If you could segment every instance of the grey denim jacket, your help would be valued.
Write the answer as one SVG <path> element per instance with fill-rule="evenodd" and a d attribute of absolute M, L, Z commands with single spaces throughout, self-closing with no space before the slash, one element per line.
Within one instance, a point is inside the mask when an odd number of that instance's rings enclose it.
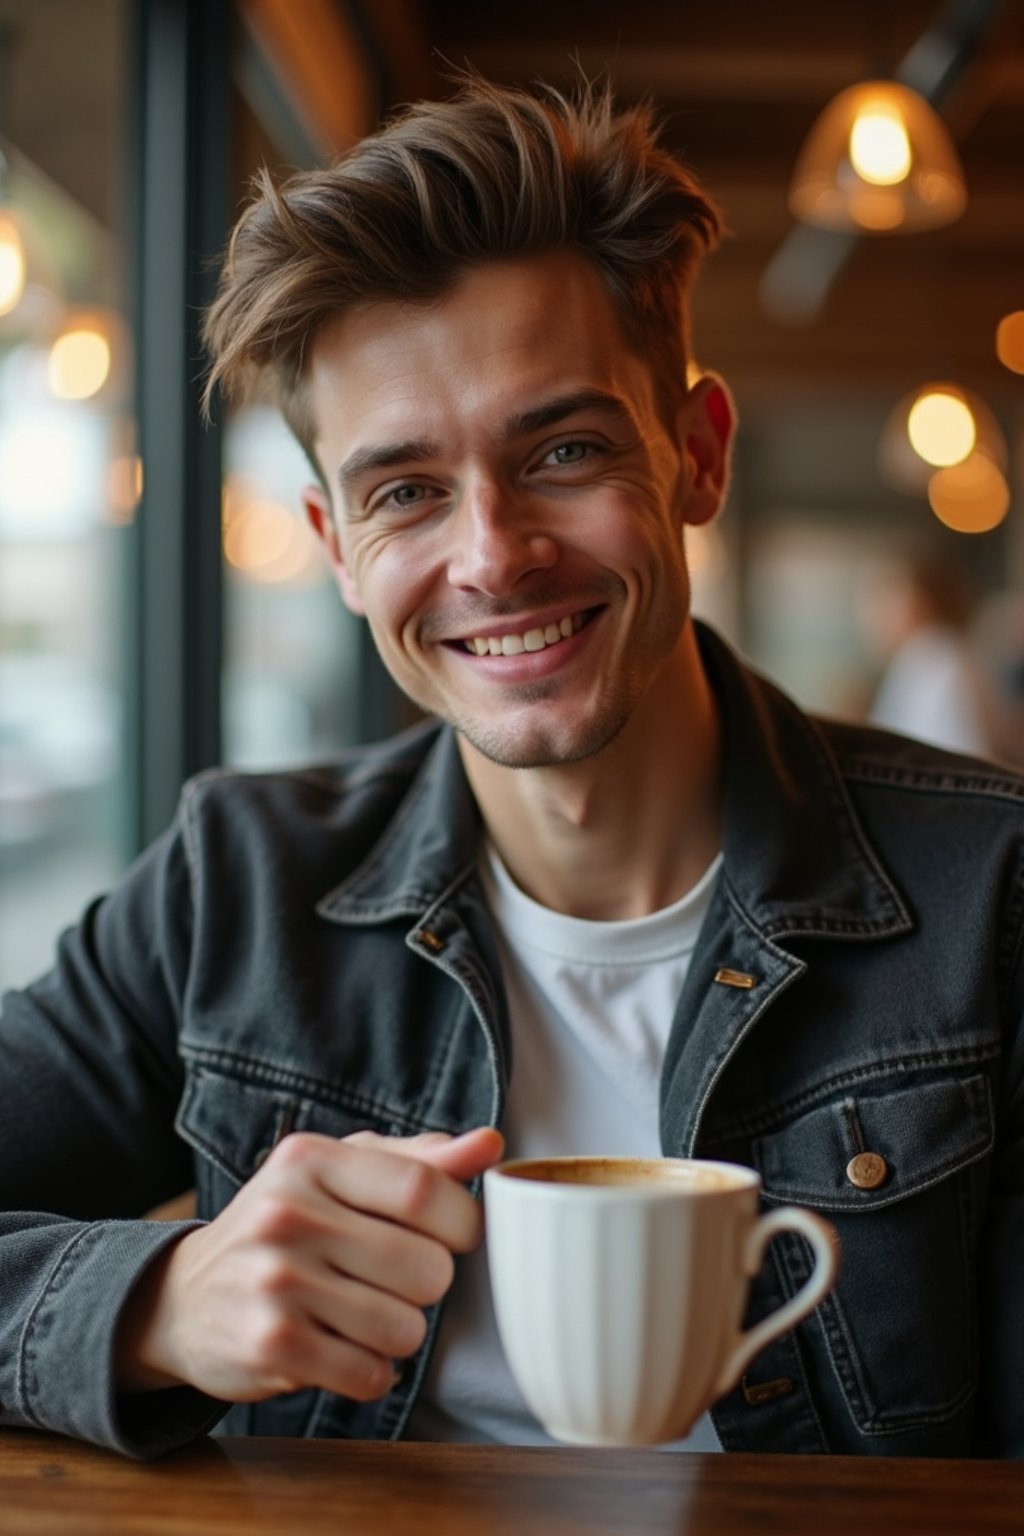
<path fill-rule="evenodd" d="M 477 874 L 479 819 L 450 729 L 433 723 L 320 768 L 269 775 L 208 772 L 186 787 L 176 824 L 62 940 L 57 968 L 33 987 L 7 997 L 0 1021 L 0 1390 L 0 1424 L 41 1426 L 151 1457 L 219 1424 L 228 1433 L 401 1437 L 434 1344 L 444 1305 L 433 1309 L 426 1342 L 388 1398 L 366 1406 L 312 1390 L 230 1409 L 188 1388 L 122 1399 L 113 1391 L 112 1343 L 119 1310 L 136 1277 L 182 1226 L 139 1219 L 157 1203 L 195 1185 L 200 1220 L 218 1213 L 285 1131 L 414 1133 L 500 1123 L 514 1053 L 494 939 Z M 1010 771 L 938 752 L 871 729 L 810 719 L 702 627 L 699 641 L 726 725 L 724 865 L 674 1019 L 661 1082 L 663 1153 L 734 1159 L 761 1171 L 767 1203 L 804 1202 L 833 1221 L 843 1246 L 836 1292 L 793 1333 L 767 1348 L 713 1414 L 725 1450 L 1024 1457 L 1024 1047 L 1021 946 L 1024 917 L 1024 782 Z M 806 1278 L 811 1255 L 799 1235 L 775 1241 L 750 1295 L 750 1321 L 778 1305 Z M 847 1170 L 864 1151 L 883 1159 L 883 1180 L 862 1188 Z M 722 971 L 754 978 L 737 988 Z"/>

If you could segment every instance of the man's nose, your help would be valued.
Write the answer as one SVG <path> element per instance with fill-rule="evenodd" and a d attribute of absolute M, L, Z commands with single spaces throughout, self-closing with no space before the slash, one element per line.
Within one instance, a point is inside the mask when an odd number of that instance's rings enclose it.
<path fill-rule="evenodd" d="M 455 517 L 450 520 L 452 543 L 448 568 L 449 580 L 453 586 L 499 596 L 513 590 L 522 577 L 532 571 L 550 568 L 557 559 L 557 547 L 554 539 L 543 524 L 541 511 L 531 499 L 503 489 L 495 483 L 487 482 L 468 489 L 462 498 Z"/>

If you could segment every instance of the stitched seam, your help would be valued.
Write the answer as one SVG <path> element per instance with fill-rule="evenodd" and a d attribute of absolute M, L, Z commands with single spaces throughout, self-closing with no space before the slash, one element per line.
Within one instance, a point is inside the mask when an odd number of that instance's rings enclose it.
<path fill-rule="evenodd" d="M 1000 1046 L 997 1040 L 989 1045 L 915 1054 L 901 1053 L 898 1058 L 882 1058 L 867 1066 L 851 1069 L 836 1075 L 793 1097 L 777 1100 L 763 1107 L 758 1114 L 742 1116 L 738 1115 L 714 1122 L 716 1139 L 726 1140 L 738 1136 L 756 1136 L 768 1131 L 792 1113 L 828 1101 L 837 1090 L 888 1076 L 903 1075 L 920 1068 L 951 1067 L 984 1063 L 998 1057 Z"/>
<path fill-rule="evenodd" d="M 976 769 L 907 769 L 866 759 L 854 759 L 842 762 L 843 773 L 849 781 L 917 792 L 1009 800 L 1013 803 L 1024 804 L 1024 783 L 1019 779 L 980 774 Z"/>
<path fill-rule="evenodd" d="M 891 919 L 866 920 L 834 917 L 824 912 L 801 921 L 785 917 L 773 919 L 766 923 L 761 930 L 766 937 L 841 937 L 873 939 L 879 936 L 888 936 L 896 932 L 905 931 L 903 927 L 893 930 Z M 912 919 L 902 906 L 899 914 L 909 927 L 913 925 Z"/>
<path fill-rule="evenodd" d="M 16 1382 L 21 1410 L 39 1427 L 46 1427 L 44 1421 L 33 1409 L 34 1383 L 30 1383 L 30 1378 L 34 1372 L 35 1362 L 30 1356 L 41 1312 L 49 1301 L 67 1261 L 75 1249 L 105 1222 L 84 1226 L 68 1241 L 58 1256 L 26 1321 L 21 1341 Z"/>
<path fill-rule="evenodd" d="M 260 1087 L 301 1089 L 311 1102 L 377 1115 L 412 1129 L 450 1130 L 448 1125 L 428 1124 L 382 1097 L 345 1088 L 334 1088 L 324 1084 L 322 1079 L 223 1048 L 198 1047 L 182 1043 L 182 1057 L 200 1067 L 227 1068 L 229 1076 L 235 1081 Z"/>

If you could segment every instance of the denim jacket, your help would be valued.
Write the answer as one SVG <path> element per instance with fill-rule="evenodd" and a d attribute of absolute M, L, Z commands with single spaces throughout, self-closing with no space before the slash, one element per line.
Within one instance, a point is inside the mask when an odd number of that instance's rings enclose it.
<path fill-rule="evenodd" d="M 798 1201 L 824 1214 L 839 1230 L 843 1267 L 834 1293 L 792 1333 L 766 1348 L 713 1414 L 725 1450 L 1024 1457 L 1024 1047 L 1021 946 L 1024 905 L 1024 782 L 1010 771 L 938 752 L 869 728 L 810 719 L 702 628 L 699 640 L 726 727 L 724 865 L 673 1022 L 662 1074 L 660 1124 L 663 1153 L 731 1159 L 759 1169 L 767 1205 Z M 187 1441 L 225 1415 L 225 1407 L 187 1388 L 119 1400 L 112 1386 L 111 1344 L 122 1302 L 143 1268 L 182 1226 L 139 1219 L 153 1205 L 195 1184 L 200 1220 L 217 1214 L 286 1131 L 414 1133 L 500 1123 L 514 1054 L 495 943 L 477 872 L 479 819 L 450 729 L 433 723 L 315 770 L 262 775 L 208 772 L 186 787 L 176 824 L 62 940 L 57 968 L 37 984 L 7 998 L 0 1026 L 0 1424 L 44 1426 L 147 1457 Z M 400 1438 L 426 1370 L 444 1306 L 433 1308 L 426 1342 L 386 1399 L 362 1405 L 312 1389 L 227 1411 L 221 1427 L 233 1433 Z M 803 1238 L 778 1237 L 751 1289 L 748 1322 L 776 1308 L 802 1284 L 811 1261 Z"/>

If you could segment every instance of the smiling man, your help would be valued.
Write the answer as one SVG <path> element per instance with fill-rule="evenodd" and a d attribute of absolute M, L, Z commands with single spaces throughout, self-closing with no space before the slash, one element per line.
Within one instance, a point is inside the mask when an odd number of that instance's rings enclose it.
<path fill-rule="evenodd" d="M 682 896 L 707 868 L 718 849 L 718 716 L 691 625 L 683 529 L 715 515 L 724 485 L 729 413 L 719 382 L 706 380 L 663 406 L 649 365 L 630 342 L 615 303 L 593 265 L 578 252 L 561 250 L 487 262 L 457 279 L 450 293 L 429 306 L 376 303 L 326 323 L 311 346 L 308 393 L 316 425 L 313 447 L 330 492 L 310 488 L 307 505 L 349 607 L 367 617 L 383 659 L 411 699 L 455 726 L 464 767 L 498 853 L 523 890 L 562 912 L 609 917 L 640 917 Z M 608 799 L 609 784 L 643 772 L 644 807 Z"/>
<path fill-rule="evenodd" d="M 1024 1313 L 1024 850 L 1021 781 L 1007 771 L 872 730 L 809 718 L 691 617 L 685 533 L 716 515 L 725 491 L 733 409 L 717 378 L 688 383 L 688 293 L 719 219 L 688 171 L 661 148 L 646 112 L 617 113 L 606 91 L 525 94 L 471 79 L 453 101 L 415 106 L 329 169 L 263 188 L 237 226 L 208 328 L 214 389 L 272 388 L 312 464 L 306 507 L 347 605 L 367 620 L 386 666 L 429 719 L 409 734 L 297 773 L 205 775 L 187 787 L 175 826 L 65 940 L 54 972 L 7 1003 L 1 1025 L 0 1423 L 42 1425 L 149 1456 L 221 1423 L 232 1432 L 543 1442 L 501 1358 L 487 1284 L 474 1182 L 503 1152 L 699 1155 L 756 1166 L 769 1202 L 801 1201 L 829 1215 L 844 1245 L 838 1288 L 796 1331 L 770 1345 L 683 1444 L 689 1449 L 1024 1456 Z M 751 1286 L 751 1319 L 775 1310 L 808 1273 L 802 1240 L 783 1236 Z M 195 1184 L 197 1221 L 154 1224 L 140 1214 Z"/>

